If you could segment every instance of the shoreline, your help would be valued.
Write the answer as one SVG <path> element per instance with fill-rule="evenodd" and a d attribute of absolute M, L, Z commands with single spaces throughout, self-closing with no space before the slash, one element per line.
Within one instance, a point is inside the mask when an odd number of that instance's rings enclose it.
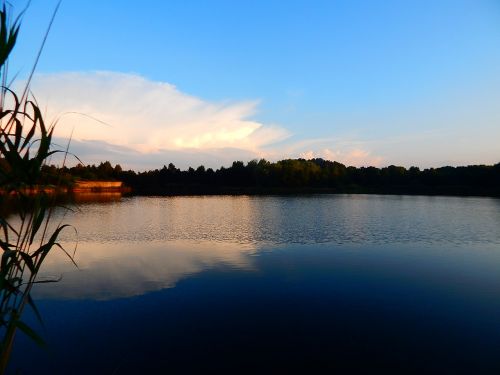
<path fill-rule="evenodd" d="M 465 186 L 445 187 L 410 187 L 406 186 L 392 187 L 373 187 L 369 188 L 357 186 L 334 188 L 311 187 L 307 188 L 259 187 L 208 186 L 204 185 L 174 185 L 158 187 L 157 186 L 136 188 L 125 185 L 121 182 L 113 182 L 112 186 L 108 182 L 96 184 L 88 181 L 85 186 L 77 185 L 70 187 L 63 186 L 57 187 L 51 185 L 47 186 L 39 186 L 23 189 L 23 193 L 29 196 L 35 196 L 39 194 L 44 194 L 54 197 L 58 200 L 78 201 L 82 200 L 89 201 L 94 197 L 98 200 L 105 196 L 119 197 L 136 196 L 164 196 L 169 197 L 184 196 L 298 196 L 351 194 L 356 195 L 383 195 L 430 196 L 471 197 L 481 197 L 500 198 L 500 193 L 497 189 L 489 188 L 478 189 Z M 0 196 L 14 196 L 17 192 L 10 192 L 10 194 L 0 191 Z"/>
<path fill-rule="evenodd" d="M 217 187 L 195 186 L 185 185 L 187 186 L 173 186 L 162 188 L 132 189 L 124 195 L 131 196 L 237 196 L 241 195 L 256 196 L 272 196 L 281 195 L 285 196 L 302 195 L 324 195 L 347 194 L 372 195 L 397 195 L 420 196 L 443 196 L 466 197 L 485 197 L 500 198 L 500 192 L 495 189 L 472 189 L 468 187 L 457 187 L 453 188 L 445 187 L 432 189 L 419 187 L 420 188 L 364 188 L 360 187 L 342 188 L 289 188 L 271 187 L 261 188 L 251 187 L 247 188 L 227 187 Z"/>

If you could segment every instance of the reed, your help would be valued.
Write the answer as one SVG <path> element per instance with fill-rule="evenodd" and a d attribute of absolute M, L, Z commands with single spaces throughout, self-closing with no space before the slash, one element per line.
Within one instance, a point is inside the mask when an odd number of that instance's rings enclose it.
<path fill-rule="evenodd" d="M 56 123 L 46 125 L 41 111 L 35 100 L 30 99 L 29 88 L 32 72 L 20 96 L 10 89 L 7 82 L 8 58 L 16 43 L 20 25 L 21 15 L 12 20 L 4 4 L 0 12 L 0 71 L 2 82 L 0 89 L 0 207 L 5 207 L 7 201 L 16 208 L 13 213 L 0 212 L 0 247 L 2 251 L 0 265 L 0 374 L 5 372 L 17 329 L 22 331 L 38 343 L 43 345 L 43 341 L 33 328 L 24 323 L 21 318 L 25 306 L 30 306 L 41 321 L 40 315 L 31 296 L 32 286 L 39 282 L 37 276 L 45 259 L 52 249 L 57 248 L 65 252 L 72 261 L 74 253 L 70 255 L 58 241 L 58 236 L 68 225 L 53 222 L 54 197 L 46 193 L 42 184 L 42 167 L 53 154 L 61 151 L 53 149 L 52 138 Z"/>

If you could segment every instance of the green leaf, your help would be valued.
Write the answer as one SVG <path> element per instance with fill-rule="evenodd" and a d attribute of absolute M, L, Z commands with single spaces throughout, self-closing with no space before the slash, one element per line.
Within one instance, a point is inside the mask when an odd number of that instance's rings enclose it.
<path fill-rule="evenodd" d="M 33 262 L 31 257 L 26 253 L 22 251 L 19 251 L 19 254 L 25 263 L 31 273 L 34 273 L 35 271 L 35 266 Z"/>
<path fill-rule="evenodd" d="M 45 217 L 45 213 L 46 209 L 44 204 L 40 204 L 36 206 L 40 207 L 39 208 L 38 214 L 35 218 L 33 224 L 30 239 L 30 246 L 33 242 L 34 238 L 36 235 Z"/>
<path fill-rule="evenodd" d="M 60 232 L 65 228 L 71 226 L 67 224 L 64 225 L 60 226 L 54 231 L 54 232 L 51 236 L 48 242 L 44 244 L 32 254 L 32 257 L 35 258 L 39 256 L 38 262 L 36 266 L 36 270 L 37 272 L 43 260 L 48 253 L 51 249 L 56 243 L 57 238 Z"/>
<path fill-rule="evenodd" d="M 17 319 L 14 323 L 17 328 L 19 329 L 29 337 L 37 344 L 41 347 L 45 347 L 46 345 L 45 341 L 30 327 L 23 322 Z"/>
<path fill-rule="evenodd" d="M 34 312 L 38 320 L 43 327 L 44 325 L 43 320 L 41 315 L 35 303 L 30 294 L 28 294 L 26 295 L 27 301 L 28 303 Z"/>

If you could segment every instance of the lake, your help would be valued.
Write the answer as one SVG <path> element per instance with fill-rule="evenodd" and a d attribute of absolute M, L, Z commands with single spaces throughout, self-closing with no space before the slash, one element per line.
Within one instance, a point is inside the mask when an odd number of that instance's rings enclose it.
<path fill-rule="evenodd" d="M 299 369 L 306 373 L 316 372 L 457 373 L 500 373 L 500 199 L 484 198 L 354 195 L 323 195 L 298 197 L 133 197 L 109 202 L 82 203 L 72 212 L 58 210 L 54 220 L 71 223 L 78 231 L 66 230 L 61 239 L 70 252 L 79 239 L 75 257 L 78 269 L 60 252 L 53 252 L 46 261 L 42 279 L 63 277 L 58 283 L 36 285 L 34 295 L 45 325 L 39 325 L 28 310 L 24 317 L 45 337 L 47 348 L 40 348 L 19 332 L 10 364 L 10 372 L 49 374 L 230 373 L 284 373 Z"/>

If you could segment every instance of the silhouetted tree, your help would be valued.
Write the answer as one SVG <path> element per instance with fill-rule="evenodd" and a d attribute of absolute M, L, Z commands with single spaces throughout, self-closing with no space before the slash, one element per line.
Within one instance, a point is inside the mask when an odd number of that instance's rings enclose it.
<path fill-rule="evenodd" d="M 107 161 L 96 165 L 84 166 L 80 164 L 70 169 L 66 168 L 61 171 L 52 166 L 44 167 L 45 175 L 48 180 L 51 175 L 63 175 L 65 183 L 69 184 L 76 179 L 117 179 L 132 187 L 135 192 L 141 194 L 163 194 L 243 192 L 247 190 L 253 192 L 274 190 L 279 192 L 285 189 L 312 189 L 316 191 L 341 192 L 362 192 L 428 194 L 474 194 L 500 196 L 500 162 L 492 166 L 478 165 L 463 167 L 450 167 L 432 168 L 421 170 L 417 167 L 406 168 L 393 165 L 384 168 L 368 167 L 349 167 L 337 162 L 318 158 L 310 160 L 298 159 L 289 159 L 273 162 L 262 159 L 248 162 L 236 161 L 228 168 L 222 167 L 216 170 L 199 165 L 196 170 L 190 167 L 184 172 L 171 163 L 159 169 L 137 173 L 130 170 L 124 171 L 120 165 L 113 166 Z"/>

